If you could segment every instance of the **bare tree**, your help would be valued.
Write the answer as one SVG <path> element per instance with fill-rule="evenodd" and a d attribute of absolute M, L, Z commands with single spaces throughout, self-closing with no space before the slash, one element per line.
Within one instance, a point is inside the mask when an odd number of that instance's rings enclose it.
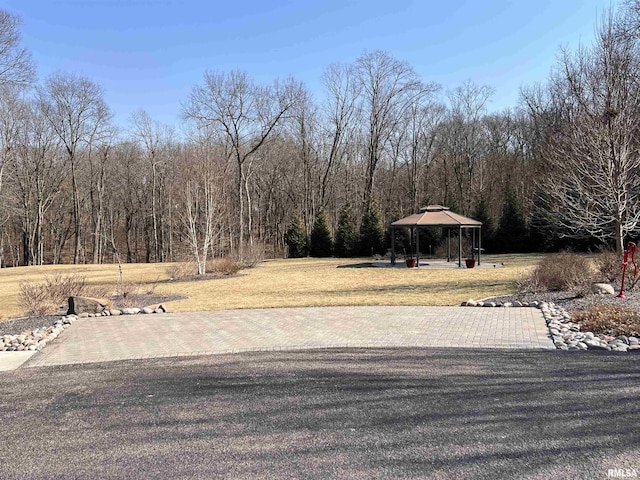
<path fill-rule="evenodd" d="M 64 157 L 60 157 L 59 140 L 47 121 L 39 110 L 39 105 L 35 102 L 25 102 L 22 109 L 14 112 L 19 125 L 19 137 L 14 153 L 10 158 L 13 192 L 20 210 L 23 232 L 23 260 L 25 265 L 40 265 L 44 263 L 43 230 L 45 223 L 45 216 L 59 194 L 64 177 Z"/>
<path fill-rule="evenodd" d="M 43 87 L 38 90 L 38 95 L 42 111 L 61 141 L 67 154 L 71 172 L 73 203 L 74 237 L 74 263 L 79 263 L 80 259 L 81 235 L 80 194 L 78 183 L 77 167 L 79 148 L 99 136 L 100 132 L 108 126 L 111 116 L 109 109 L 104 100 L 104 93 L 102 87 L 86 78 L 69 74 L 55 73 L 47 78 Z"/>
<path fill-rule="evenodd" d="M 167 155 L 174 140 L 174 134 L 173 129 L 158 122 L 153 121 L 147 112 L 141 109 L 131 116 L 133 135 L 143 148 L 151 173 L 151 210 L 152 226 L 155 260 L 164 261 L 164 241 L 161 215 L 163 200 L 167 195 L 164 175 L 167 167 Z"/>
<path fill-rule="evenodd" d="M 20 30 L 21 22 L 20 18 L 4 10 L 0 9 L 0 87 L 23 87 L 31 83 L 34 77 L 35 71 L 30 53 L 20 45 L 21 37 Z"/>
<path fill-rule="evenodd" d="M 175 183 L 176 191 L 174 196 L 179 202 L 176 211 L 185 233 L 190 249 L 191 255 L 195 262 L 198 276 L 206 273 L 207 258 L 211 247 L 219 230 L 215 227 L 221 223 L 224 216 L 224 179 L 227 172 L 228 163 L 221 152 L 216 152 L 215 146 L 206 138 L 200 138 L 184 150 L 182 168 L 177 177 Z"/>
<path fill-rule="evenodd" d="M 473 181 L 476 167 L 484 153 L 484 142 L 485 138 L 482 121 L 488 101 L 493 93 L 493 88 L 486 85 L 476 85 L 470 81 L 466 81 L 448 94 L 451 108 L 447 131 L 444 141 L 451 160 L 456 182 L 459 204 L 465 214 L 470 214 L 474 196 L 473 187 L 477 184 Z"/>
<path fill-rule="evenodd" d="M 344 159 L 347 151 L 347 144 L 353 140 L 355 130 L 359 128 L 358 122 L 359 110 L 358 100 L 360 95 L 358 82 L 352 65 L 332 64 L 324 70 L 323 81 L 327 95 L 324 105 L 324 114 L 325 118 L 324 129 L 328 144 L 328 148 L 323 145 L 319 146 L 324 152 L 324 164 L 321 175 L 320 188 L 320 203 L 322 207 L 326 207 L 329 188 L 334 186 L 332 175 Z"/>
<path fill-rule="evenodd" d="M 184 114 L 187 119 L 192 119 L 201 127 L 214 130 L 223 138 L 228 158 L 235 162 L 236 170 L 236 193 L 238 205 L 239 234 L 238 255 L 242 259 L 246 231 L 251 239 L 252 233 L 247 218 L 252 213 L 245 210 L 245 204 L 251 200 L 247 196 L 248 189 L 247 166 L 253 156 L 266 142 L 297 99 L 299 86 L 293 82 L 281 84 L 277 82 L 272 86 L 259 86 L 252 81 L 246 72 L 233 71 L 229 73 L 213 72 L 205 72 L 204 85 L 197 85 L 192 91 L 188 102 L 184 107 Z"/>
<path fill-rule="evenodd" d="M 625 236 L 637 229 L 640 218 L 640 156 L 638 152 L 640 128 L 640 59 L 635 38 L 619 33 L 613 13 L 608 13 L 598 27 L 596 42 L 592 48 L 581 47 L 575 54 L 564 51 L 550 89 L 561 91 L 568 100 L 563 103 L 563 123 L 558 125 L 551 131 L 543 151 L 549 172 L 543 184 L 548 214 L 565 229 L 565 235 L 579 238 L 591 236 L 603 240 L 614 238 L 617 251 L 623 250 Z"/>
<path fill-rule="evenodd" d="M 412 103 L 414 98 L 426 91 L 435 91 L 438 87 L 434 84 L 423 84 L 412 67 L 407 62 L 399 61 L 381 50 L 363 54 L 356 62 L 356 73 L 361 90 L 363 114 L 367 117 L 366 178 L 364 194 L 364 201 L 366 210 L 370 207 L 375 173 L 382 154 L 383 147 L 400 119 Z"/>

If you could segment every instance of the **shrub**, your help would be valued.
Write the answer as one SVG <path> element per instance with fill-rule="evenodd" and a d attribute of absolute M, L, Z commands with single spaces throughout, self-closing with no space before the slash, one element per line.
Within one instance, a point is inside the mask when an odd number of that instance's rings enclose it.
<path fill-rule="evenodd" d="M 612 282 L 621 279 L 621 271 L 622 257 L 614 251 L 608 250 L 602 250 L 594 259 L 594 265 L 599 275 L 603 281 Z M 631 268 L 631 275 L 633 272 L 633 268 Z"/>
<path fill-rule="evenodd" d="M 215 275 L 234 275 L 241 269 L 241 265 L 237 261 L 232 258 L 228 257 L 224 257 L 220 258 L 214 258 L 207 261 L 207 272 L 211 273 Z"/>
<path fill-rule="evenodd" d="M 495 251 L 499 253 L 518 253 L 528 251 L 528 233 L 526 223 L 521 206 L 515 191 L 508 186 L 504 194 L 504 202 L 501 217 L 493 239 L 493 246 Z"/>
<path fill-rule="evenodd" d="M 251 268 L 264 261 L 265 255 L 265 247 L 264 243 L 260 240 L 254 240 L 250 243 L 245 243 L 243 250 L 243 258 L 238 263 L 240 269 Z"/>
<path fill-rule="evenodd" d="M 535 291 L 545 290 L 550 291 L 573 291 L 578 294 L 583 294 L 587 293 L 593 276 L 592 267 L 590 262 L 586 257 L 568 252 L 561 252 L 556 254 L 546 256 L 534 270 L 530 275 L 528 282 L 532 288 L 538 288 Z"/>
<path fill-rule="evenodd" d="M 20 284 L 20 295 L 19 302 L 20 306 L 26 309 L 30 313 L 37 315 L 44 315 L 55 312 L 58 305 L 52 301 L 45 284 L 38 284 L 25 282 Z"/>
<path fill-rule="evenodd" d="M 581 329 L 607 335 L 616 336 L 620 335 L 635 336 L 640 336 L 640 312 L 619 306 L 613 305 L 602 305 L 591 307 L 585 311 L 572 314 L 572 320 L 581 325 Z"/>
<path fill-rule="evenodd" d="M 69 297 L 76 296 L 104 297 L 109 294 L 109 289 L 105 287 L 93 286 L 89 285 L 84 276 L 78 274 L 64 275 L 58 274 L 54 276 L 47 276 L 44 283 L 20 283 L 20 304 L 31 313 L 38 315 L 42 315 L 56 311 L 58 307 L 66 303 Z"/>
<path fill-rule="evenodd" d="M 383 253 L 383 232 L 378 212 L 376 208 L 372 206 L 364 213 L 360 229 L 359 253 L 363 256 L 372 256 Z"/>
<path fill-rule="evenodd" d="M 299 217 L 294 217 L 291 222 L 285 235 L 285 242 L 288 246 L 289 252 L 288 256 L 291 258 L 297 258 L 305 256 L 307 252 L 307 238 L 301 221 Z"/>
<path fill-rule="evenodd" d="M 323 212 L 320 212 L 315 221 L 311 232 L 309 244 L 309 252 L 312 257 L 328 257 L 332 256 L 333 244 L 331 237 L 331 233 L 327 224 L 326 217 Z"/>
<path fill-rule="evenodd" d="M 186 280 L 190 279 L 194 277 L 196 273 L 196 268 L 194 262 L 181 262 L 169 266 L 166 268 L 166 272 L 170 279 L 175 280 Z"/>
<path fill-rule="evenodd" d="M 336 256 L 341 257 L 352 257 L 357 251 L 359 237 L 356 228 L 356 221 L 352 209 L 350 205 L 345 205 L 341 210 L 336 233 L 334 251 Z"/>

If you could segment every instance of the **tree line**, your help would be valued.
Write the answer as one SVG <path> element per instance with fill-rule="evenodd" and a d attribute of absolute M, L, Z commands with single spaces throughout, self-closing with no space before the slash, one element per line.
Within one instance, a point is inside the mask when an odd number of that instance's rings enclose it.
<path fill-rule="evenodd" d="M 412 66 L 383 51 L 365 52 L 352 63 L 335 63 L 324 68 L 322 98 L 316 98 L 303 83 L 291 77 L 260 85 L 245 72 L 207 70 L 182 103 L 181 133 L 152 119 L 143 109 L 131 116 L 127 128 L 117 127 L 101 86 L 87 77 L 58 71 L 37 84 L 31 55 L 20 44 L 20 18 L 0 9 L 0 263 L 4 266 L 69 263 L 196 261 L 199 273 L 205 273 L 207 257 L 233 255 L 241 259 L 253 255 L 359 255 L 386 252 L 389 242 L 386 226 L 428 204 L 440 204 L 483 222 L 484 247 L 493 252 L 538 251 L 606 245 L 619 249 L 637 233 L 640 218 L 639 143 L 640 95 L 639 2 L 631 1 L 603 14 L 597 23 L 595 41 L 574 51 L 562 50 L 547 82 L 523 87 L 519 104 L 499 112 L 488 111 L 495 89 L 469 80 L 451 90 L 419 77 Z M 430 243 L 442 242 L 439 232 L 433 232 Z"/>

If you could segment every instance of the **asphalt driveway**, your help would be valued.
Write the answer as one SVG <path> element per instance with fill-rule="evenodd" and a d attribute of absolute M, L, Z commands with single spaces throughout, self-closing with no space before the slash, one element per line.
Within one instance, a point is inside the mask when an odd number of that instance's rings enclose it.
<path fill-rule="evenodd" d="M 0 423 L 3 429 L 0 450 L 0 479 L 135 478 L 173 479 L 193 478 L 607 478 L 608 468 L 640 469 L 640 356 L 595 352 L 427 349 L 342 350 L 335 350 L 184 357 L 33 368 L 0 373 Z"/>

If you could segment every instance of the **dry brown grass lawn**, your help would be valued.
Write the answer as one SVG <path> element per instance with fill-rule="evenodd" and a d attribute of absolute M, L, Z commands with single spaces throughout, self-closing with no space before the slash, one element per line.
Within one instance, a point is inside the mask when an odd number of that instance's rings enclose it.
<path fill-rule="evenodd" d="M 366 305 L 453 305 L 470 298 L 476 299 L 515 292 L 514 282 L 539 262 L 540 255 L 504 255 L 486 257 L 485 262 L 504 263 L 505 268 L 485 269 L 429 269 L 356 268 L 360 264 L 370 261 L 365 259 L 296 259 L 267 261 L 254 268 L 242 271 L 235 277 L 197 281 L 184 281 L 168 282 L 167 264 L 123 264 L 124 281 L 154 285 L 157 294 L 185 294 L 189 299 L 172 302 L 167 306 L 174 311 L 186 311 L 306 306 Z M 47 275 L 79 273 L 85 276 L 90 284 L 115 287 L 118 277 L 117 265 L 45 266 L 0 269 L 0 320 L 25 314 L 19 306 L 19 283 L 24 282 L 42 282 Z"/>

